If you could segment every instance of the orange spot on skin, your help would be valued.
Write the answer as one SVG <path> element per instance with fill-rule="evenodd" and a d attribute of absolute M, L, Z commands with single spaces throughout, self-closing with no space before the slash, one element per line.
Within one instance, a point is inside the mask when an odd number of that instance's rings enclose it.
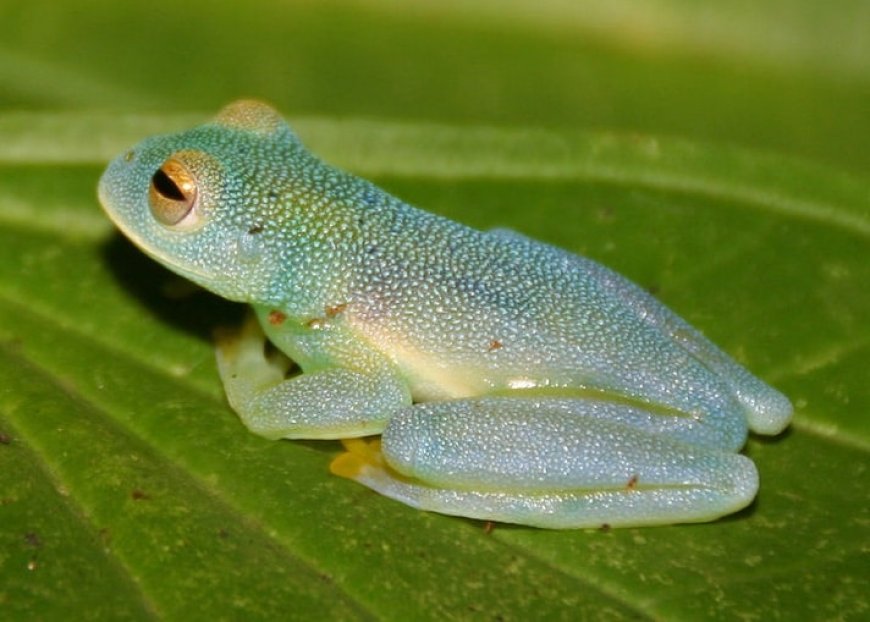
<path fill-rule="evenodd" d="M 494 522 L 490 521 L 486 521 L 484 525 L 484 532 L 487 536 L 488 535 L 493 531 L 495 526 Z"/>
<path fill-rule="evenodd" d="M 306 324 L 307 328 L 314 330 L 318 330 L 322 329 L 325 325 L 325 320 L 321 318 L 314 318 L 307 321 Z"/>
<path fill-rule="evenodd" d="M 636 474 L 631 476 L 626 485 L 627 489 L 631 490 L 635 489 L 637 485 L 639 480 L 639 476 Z"/>
<path fill-rule="evenodd" d="M 131 492 L 131 498 L 134 500 L 142 500 L 150 498 L 148 494 L 141 490 L 137 489 Z"/>
<path fill-rule="evenodd" d="M 503 347 L 503 343 L 500 341 L 495 339 L 490 342 L 488 347 L 488 351 L 491 352 L 501 349 Z"/>
<path fill-rule="evenodd" d="M 347 307 L 347 303 L 341 303 L 341 304 L 325 307 L 325 313 L 326 317 L 331 319 L 341 314 Z"/>
<path fill-rule="evenodd" d="M 268 315 L 268 321 L 271 325 L 275 326 L 279 326 L 285 322 L 287 318 L 286 314 L 278 310 L 271 310 Z"/>

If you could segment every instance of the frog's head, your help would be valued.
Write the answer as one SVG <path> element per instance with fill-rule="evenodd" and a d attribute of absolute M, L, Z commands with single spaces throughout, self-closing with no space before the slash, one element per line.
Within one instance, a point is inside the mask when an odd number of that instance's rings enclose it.
<path fill-rule="evenodd" d="M 273 244 L 279 189 L 288 184 L 288 162 L 303 162 L 307 154 L 291 130 L 273 109 L 259 102 L 242 101 L 229 105 L 211 122 L 186 132 L 149 138 L 112 161 L 100 180 L 98 193 L 103 208 L 121 231 L 146 252 L 172 270 L 225 297 L 241 301 L 266 300 L 280 268 L 279 245 Z"/>

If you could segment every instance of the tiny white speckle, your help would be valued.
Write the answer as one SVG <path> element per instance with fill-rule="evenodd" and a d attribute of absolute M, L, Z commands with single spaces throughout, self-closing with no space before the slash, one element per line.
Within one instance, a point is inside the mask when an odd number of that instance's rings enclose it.
<path fill-rule="evenodd" d="M 537 386 L 537 382 L 532 379 L 525 377 L 521 377 L 508 380 L 508 386 L 512 389 L 526 389 L 533 388 Z"/>

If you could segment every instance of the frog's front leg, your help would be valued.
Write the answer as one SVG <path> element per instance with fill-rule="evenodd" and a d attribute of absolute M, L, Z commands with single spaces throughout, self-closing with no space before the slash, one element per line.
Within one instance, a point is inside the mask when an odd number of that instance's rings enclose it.
<path fill-rule="evenodd" d="M 239 333 L 219 335 L 217 349 L 218 369 L 230 404 L 251 431 L 270 439 L 289 438 L 323 439 L 346 438 L 382 433 L 391 412 L 411 403 L 409 391 L 402 380 L 389 366 L 361 357 L 357 368 L 330 367 L 287 378 L 287 365 L 265 355 L 265 337 L 256 320 L 251 316 Z"/>
<path fill-rule="evenodd" d="M 333 463 L 333 472 L 356 480 L 383 494 L 422 509 L 468 517 L 554 528 L 645 525 L 708 521 L 745 507 L 754 497 L 759 483 L 753 462 L 740 454 L 695 446 L 644 431 L 619 418 L 620 404 L 585 399 L 581 408 L 574 399 L 487 397 L 411 406 L 395 412 L 382 437 L 381 453 L 357 441 Z M 607 409 L 610 416 L 601 418 L 599 409 Z"/>

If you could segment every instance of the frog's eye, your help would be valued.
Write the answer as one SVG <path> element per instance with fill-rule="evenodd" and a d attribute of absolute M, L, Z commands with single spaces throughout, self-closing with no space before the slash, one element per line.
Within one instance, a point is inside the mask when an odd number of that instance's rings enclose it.
<path fill-rule="evenodd" d="M 169 158 L 152 176 L 149 192 L 149 206 L 154 217 L 161 223 L 168 226 L 174 226 L 180 223 L 193 211 L 197 197 L 197 184 L 196 180 L 186 167 L 177 160 Z"/>

